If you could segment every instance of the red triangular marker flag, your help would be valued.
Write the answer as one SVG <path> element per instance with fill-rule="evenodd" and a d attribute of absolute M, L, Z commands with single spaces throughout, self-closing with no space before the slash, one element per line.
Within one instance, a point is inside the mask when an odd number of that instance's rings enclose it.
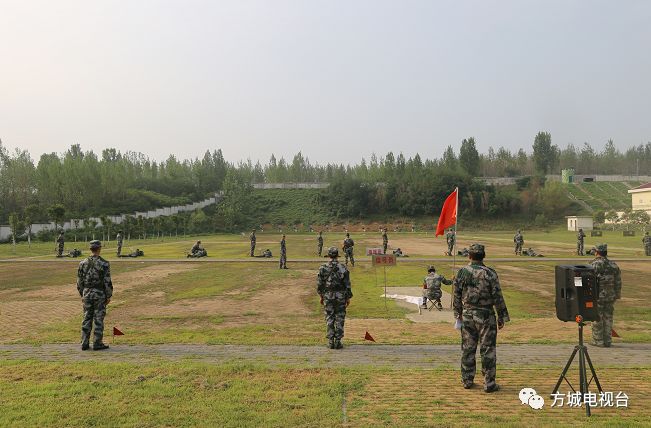
<path fill-rule="evenodd" d="M 620 337 L 614 329 L 611 329 L 611 333 L 612 337 L 618 337 L 618 338 Z"/>
<path fill-rule="evenodd" d="M 113 327 L 113 336 L 118 336 L 123 335 L 125 334 L 116 327 Z"/>
<path fill-rule="evenodd" d="M 368 331 L 366 331 L 364 339 L 370 341 L 375 342 L 375 339 L 370 335 Z"/>
<path fill-rule="evenodd" d="M 458 193 L 458 188 L 456 188 L 446 199 L 443 205 L 440 216 L 438 222 L 435 236 L 437 237 L 445 234 L 445 229 L 455 224 L 457 219 Z"/>

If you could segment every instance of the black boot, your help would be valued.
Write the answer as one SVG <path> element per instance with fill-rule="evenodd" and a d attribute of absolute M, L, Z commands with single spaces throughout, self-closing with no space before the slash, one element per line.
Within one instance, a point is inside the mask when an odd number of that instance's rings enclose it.
<path fill-rule="evenodd" d="M 100 342 L 101 343 L 96 343 L 93 345 L 93 349 L 94 351 L 101 350 L 109 349 L 109 346 L 105 344 Z"/>
<path fill-rule="evenodd" d="M 330 349 L 335 349 L 335 343 L 334 339 L 330 338 L 328 342 L 328 346 L 326 346 Z"/>
<path fill-rule="evenodd" d="M 81 349 L 83 351 L 89 350 L 90 347 L 88 342 L 82 342 Z"/>
<path fill-rule="evenodd" d="M 335 339 L 334 346 L 335 349 L 342 349 L 343 347 L 343 343 L 342 345 L 341 339 Z"/>

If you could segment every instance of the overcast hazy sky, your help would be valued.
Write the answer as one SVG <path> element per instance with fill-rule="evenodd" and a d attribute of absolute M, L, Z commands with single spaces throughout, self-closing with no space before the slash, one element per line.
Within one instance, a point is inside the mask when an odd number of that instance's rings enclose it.
<path fill-rule="evenodd" d="M 222 148 L 227 160 L 268 159 L 271 153 L 288 157 L 300 150 L 313 161 L 357 162 L 363 156 L 390 151 L 438 158 L 449 143 L 457 147 L 462 138 L 474 135 L 482 152 L 489 147 L 530 148 L 536 131 L 548 130 L 557 145 L 590 143 L 599 149 L 611 137 L 620 148 L 651 141 L 651 1 L 524 1 L 355 1 L 244 1 L 134 1 L 0 0 L 0 136 L 5 146 L 27 148 L 36 159 L 44 152 L 61 152 L 74 142 L 94 151 L 107 147 L 140 151 L 159 160 L 171 152 L 183 158 L 199 156 L 207 149 Z"/>

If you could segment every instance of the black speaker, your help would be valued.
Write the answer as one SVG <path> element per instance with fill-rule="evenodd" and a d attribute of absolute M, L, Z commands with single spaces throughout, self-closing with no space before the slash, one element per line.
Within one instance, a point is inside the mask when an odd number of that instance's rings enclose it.
<path fill-rule="evenodd" d="M 598 298 L 598 287 L 594 268 L 590 265 L 557 265 L 555 268 L 555 295 L 556 313 L 559 320 L 564 321 L 575 321 L 577 315 L 581 315 L 584 321 L 594 321 L 598 320 L 597 302 Z"/>

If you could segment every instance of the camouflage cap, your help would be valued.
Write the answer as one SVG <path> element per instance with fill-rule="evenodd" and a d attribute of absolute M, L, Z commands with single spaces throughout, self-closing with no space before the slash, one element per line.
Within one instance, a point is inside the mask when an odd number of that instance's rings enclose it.
<path fill-rule="evenodd" d="M 485 248 L 483 244 L 475 243 L 474 243 L 470 245 L 468 250 L 470 254 L 471 253 L 476 254 L 481 253 L 485 253 Z"/>
<path fill-rule="evenodd" d="M 434 272 L 436 270 L 434 266 L 432 265 L 431 264 L 428 268 L 428 272 Z"/>
<path fill-rule="evenodd" d="M 101 248 L 102 246 L 101 241 L 97 240 L 91 240 L 89 244 L 90 249 L 94 249 Z"/>
<path fill-rule="evenodd" d="M 599 252 L 607 252 L 607 244 L 603 243 L 595 245 L 594 249 Z"/>
<path fill-rule="evenodd" d="M 328 250 L 328 256 L 332 258 L 337 257 L 338 257 L 339 253 L 337 248 L 335 247 L 330 247 Z"/>

